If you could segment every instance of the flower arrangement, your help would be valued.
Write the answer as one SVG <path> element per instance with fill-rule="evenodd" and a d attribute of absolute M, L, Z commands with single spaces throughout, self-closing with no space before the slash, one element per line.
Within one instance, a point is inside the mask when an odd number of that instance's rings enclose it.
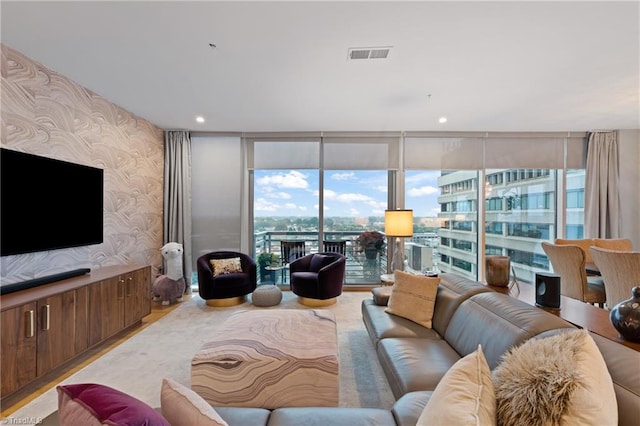
<path fill-rule="evenodd" d="M 363 251 L 374 250 L 379 253 L 383 253 L 385 248 L 385 240 L 383 234 L 377 231 L 367 231 L 360 234 L 356 240 L 358 248 L 358 251 L 362 252 Z"/>

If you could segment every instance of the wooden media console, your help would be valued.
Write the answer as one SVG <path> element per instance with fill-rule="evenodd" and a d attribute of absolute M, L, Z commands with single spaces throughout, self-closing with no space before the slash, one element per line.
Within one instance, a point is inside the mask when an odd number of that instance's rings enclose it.
<path fill-rule="evenodd" d="M 120 265 L 100 268 L 87 274 L 0 296 L 1 358 L 1 398 L 5 399 L 34 381 L 126 329 L 141 323 L 142 318 L 151 312 L 151 266 Z"/>

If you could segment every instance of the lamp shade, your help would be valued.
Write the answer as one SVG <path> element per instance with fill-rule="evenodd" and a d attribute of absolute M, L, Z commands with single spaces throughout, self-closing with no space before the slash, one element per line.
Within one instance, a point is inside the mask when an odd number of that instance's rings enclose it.
<path fill-rule="evenodd" d="M 411 237 L 413 234 L 413 210 L 385 210 L 385 235 L 393 237 Z"/>

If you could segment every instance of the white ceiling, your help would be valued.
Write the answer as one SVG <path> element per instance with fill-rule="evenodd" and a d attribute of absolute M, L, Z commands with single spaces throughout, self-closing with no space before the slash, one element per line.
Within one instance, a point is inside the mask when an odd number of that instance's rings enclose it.
<path fill-rule="evenodd" d="M 578 131 L 597 129 L 640 129 L 639 83 L 640 77 L 639 1 L 616 2 L 503 2 L 392 2 L 246 2 L 182 1 L 164 2 L 132 1 L 14 2 L 2 0 L 0 12 L 2 42 L 164 129 L 223 131 Z M 349 47 L 392 47 L 389 59 L 347 61 Z M 200 114 L 207 120 L 201 125 L 193 119 Z M 447 124 L 437 122 L 440 116 L 448 117 Z"/>

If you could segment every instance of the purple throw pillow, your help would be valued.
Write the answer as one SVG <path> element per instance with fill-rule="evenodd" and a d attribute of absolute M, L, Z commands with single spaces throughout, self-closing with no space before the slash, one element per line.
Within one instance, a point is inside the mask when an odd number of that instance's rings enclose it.
<path fill-rule="evenodd" d="M 104 385 L 88 383 L 57 386 L 58 396 L 58 410 L 61 425 L 74 425 L 105 424 L 117 426 L 170 426 L 169 422 L 159 413 L 147 404 L 133 397 L 122 392 Z"/>
<path fill-rule="evenodd" d="M 309 269 L 312 272 L 318 272 L 324 267 L 330 264 L 335 260 L 333 256 L 324 255 L 320 254 L 313 254 L 310 264 Z"/>

